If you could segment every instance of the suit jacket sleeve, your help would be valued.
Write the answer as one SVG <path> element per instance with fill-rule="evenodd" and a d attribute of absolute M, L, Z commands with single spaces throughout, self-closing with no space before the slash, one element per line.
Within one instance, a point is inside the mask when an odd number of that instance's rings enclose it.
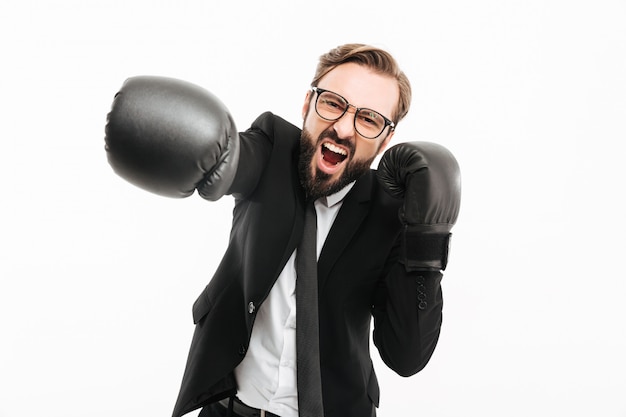
<path fill-rule="evenodd" d="M 273 134 L 275 117 L 269 111 L 261 115 L 252 123 L 251 127 L 244 132 L 239 133 L 240 143 L 240 156 L 237 173 L 228 193 L 239 199 L 246 197 L 254 191 L 269 160 L 272 149 L 274 138 Z"/>
<path fill-rule="evenodd" d="M 399 241 L 394 247 L 388 261 L 387 273 L 380 283 L 376 292 L 373 309 L 374 323 L 374 342 L 384 362 L 399 375 L 408 376 L 415 374 L 424 368 L 432 356 L 438 340 L 441 328 L 443 300 L 441 287 L 442 273 L 438 271 L 409 271 L 398 259 Z"/>

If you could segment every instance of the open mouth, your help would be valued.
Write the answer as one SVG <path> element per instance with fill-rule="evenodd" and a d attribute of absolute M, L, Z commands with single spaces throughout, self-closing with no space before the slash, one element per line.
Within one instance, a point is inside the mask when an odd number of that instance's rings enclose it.
<path fill-rule="evenodd" d="M 344 161 L 347 157 L 347 151 L 340 147 L 333 144 L 334 143 L 324 142 L 321 149 L 322 155 L 325 162 L 331 165 L 336 165 Z"/>

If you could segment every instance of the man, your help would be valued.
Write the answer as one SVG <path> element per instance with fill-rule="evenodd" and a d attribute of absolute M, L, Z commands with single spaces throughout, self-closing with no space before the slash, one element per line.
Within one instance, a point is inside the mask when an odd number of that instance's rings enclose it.
<path fill-rule="evenodd" d="M 378 172 L 369 169 L 374 159 L 387 148 L 398 122 L 408 113 L 411 95 L 409 82 L 390 53 L 362 44 L 347 44 L 334 49 L 322 56 L 302 109 L 303 131 L 271 113 L 262 114 L 247 131 L 238 134 L 225 106 L 210 93 L 181 81 L 154 77 L 129 78 L 116 97 L 108 120 L 106 141 L 109 161 L 118 174 L 146 190 L 167 196 L 184 197 L 196 191 L 210 201 L 228 194 L 236 197 L 230 243 L 217 270 L 193 307 L 195 330 L 178 399 L 173 414 L 177 417 L 202 407 L 201 416 L 374 416 L 379 402 L 379 389 L 369 352 L 370 321 L 374 317 L 374 341 L 385 364 L 401 375 L 410 376 L 424 368 L 437 345 L 442 315 L 441 271 L 446 267 L 449 234 L 459 212 L 460 182 L 457 162 L 447 150 L 430 142 L 397 144 L 384 154 Z M 312 241 L 317 267 L 301 267 L 306 243 Z M 309 220 L 307 209 L 313 219 L 313 237 L 307 237 Z M 305 326 L 314 330 L 304 335 Z"/>

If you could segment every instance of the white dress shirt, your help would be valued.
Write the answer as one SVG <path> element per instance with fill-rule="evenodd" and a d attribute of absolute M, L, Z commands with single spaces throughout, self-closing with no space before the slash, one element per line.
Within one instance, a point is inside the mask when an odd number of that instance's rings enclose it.
<path fill-rule="evenodd" d="M 282 417 L 298 417 L 296 350 L 296 305 L 295 294 L 296 276 L 295 259 L 296 251 L 294 251 L 278 278 L 264 303 L 259 308 L 252 331 L 250 345 L 246 355 L 234 372 L 238 385 L 237 397 L 248 406 L 269 411 Z M 339 192 L 315 201 L 317 221 L 317 253 L 318 259 L 326 238 L 342 204 L 343 200 L 355 183 L 351 183 Z"/>

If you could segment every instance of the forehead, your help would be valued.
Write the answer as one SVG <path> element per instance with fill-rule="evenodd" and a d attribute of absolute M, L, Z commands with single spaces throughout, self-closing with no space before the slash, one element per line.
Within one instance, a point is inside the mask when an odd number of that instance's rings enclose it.
<path fill-rule="evenodd" d="M 346 63 L 336 67 L 325 75 L 320 81 L 318 85 L 321 88 L 333 91 L 341 95 L 357 107 L 366 107 L 377 111 L 389 117 L 395 109 L 399 100 L 399 87 L 397 82 L 394 78 L 384 75 L 379 74 L 364 66 L 354 63 Z"/>

